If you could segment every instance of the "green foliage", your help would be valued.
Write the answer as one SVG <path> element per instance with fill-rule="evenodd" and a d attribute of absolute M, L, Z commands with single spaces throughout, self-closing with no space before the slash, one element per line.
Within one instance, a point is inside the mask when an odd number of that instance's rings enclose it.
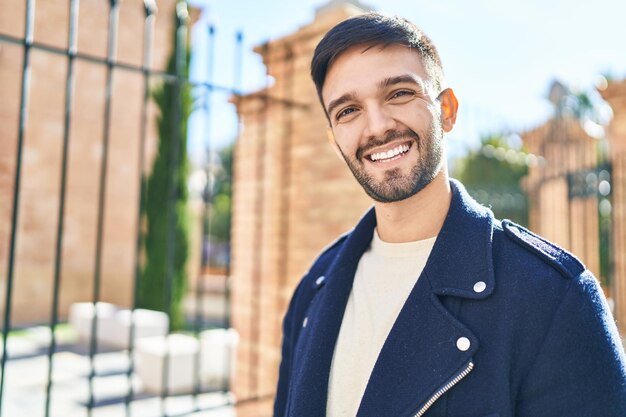
<path fill-rule="evenodd" d="M 598 111 L 596 106 L 589 94 L 584 91 L 579 91 L 577 92 L 571 92 L 565 96 L 560 104 L 560 111 L 582 121 L 587 120 L 598 121 Z"/>
<path fill-rule="evenodd" d="M 217 242 L 226 243 L 230 242 L 231 209 L 232 187 L 233 151 L 235 145 L 230 145 L 223 148 L 219 151 L 220 162 L 220 167 L 215 176 L 215 182 L 213 186 L 213 193 L 211 213 L 210 217 L 211 227 L 211 238 Z"/>
<path fill-rule="evenodd" d="M 211 231 L 210 236 L 215 239 L 216 242 L 221 242 L 225 243 L 230 241 L 231 206 L 231 196 L 226 194 L 220 194 L 214 198 L 211 216 Z"/>
<path fill-rule="evenodd" d="M 184 325 L 182 305 L 187 280 L 186 265 L 189 249 L 189 216 L 187 206 L 188 193 L 187 184 L 189 165 L 187 158 L 187 121 L 192 109 L 192 97 L 189 85 L 170 81 L 162 84 L 153 91 L 152 97 L 160 110 L 157 122 L 159 136 L 158 149 L 151 173 L 147 180 L 145 201 L 143 217 L 146 223 L 145 246 L 146 261 L 142 272 L 138 290 L 138 307 L 166 312 L 170 315 L 171 328 L 178 329 Z M 168 242 L 174 245 L 173 274 L 169 297 L 167 280 L 169 264 Z M 172 74 L 176 73 L 176 36 L 174 36 L 174 48 L 168 62 L 167 72 Z M 190 52 L 187 47 L 184 70 L 182 76 L 187 78 L 189 65 Z M 172 209 L 175 220 L 174 234 L 170 235 L 169 214 Z M 173 200 L 170 192 L 173 180 L 177 192 Z M 178 139 L 178 150 L 173 146 Z"/>
<path fill-rule="evenodd" d="M 469 193 L 481 203 L 492 208 L 497 218 L 507 218 L 526 226 L 528 222 L 528 205 L 527 198 L 521 187 L 520 182 L 523 177 L 527 175 L 527 167 L 525 163 L 518 163 L 517 158 L 512 158 L 518 152 L 512 150 L 501 135 L 492 135 L 482 139 L 480 149 L 469 153 L 466 157 L 456 162 L 453 176 L 461 181 L 466 187 Z M 511 151 L 508 159 L 505 153 Z M 488 153 L 484 150 L 493 150 Z"/>

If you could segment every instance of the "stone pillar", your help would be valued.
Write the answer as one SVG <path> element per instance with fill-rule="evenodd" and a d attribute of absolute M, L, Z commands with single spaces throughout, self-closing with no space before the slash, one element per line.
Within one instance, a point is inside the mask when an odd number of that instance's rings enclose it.
<path fill-rule="evenodd" d="M 325 33 L 339 21 L 361 12 L 354 4 L 334 3 L 317 11 L 315 20 L 292 34 L 256 48 L 275 81 L 269 88 L 234 99 L 243 128 L 235 149 L 234 170 L 232 245 L 232 320 L 241 337 L 239 347 L 236 379 L 233 388 L 239 400 L 260 398 L 265 400 L 238 408 L 239 415 L 270 416 L 271 399 L 275 393 L 282 335 L 282 320 L 295 286 L 320 250 L 344 232 L 350 229 L 371 203 L 353 178 L 343 161 L 339 160 L 328 143 L 326 135 L 327 122 L 309 74 L 309 67 L 314 48 Z"/>
<path fill-rule="evenodd" d="M 626 80 L 609 82 L 606 88 L 600 90 L 602 97 L 611 105 L 614 117 L 610 124 L 607 132 L 610 146 L 610 156 L 612 164 L 612 224 L 613 282 L 612 292 L 615 303 L 615 317 L 621 333 L 626 333 Z"/>

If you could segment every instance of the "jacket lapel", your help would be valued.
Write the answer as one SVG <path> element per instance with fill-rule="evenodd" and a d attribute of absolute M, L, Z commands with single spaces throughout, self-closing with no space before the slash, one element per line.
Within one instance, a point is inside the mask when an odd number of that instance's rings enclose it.
<path fill-rule="evenodd" d="M 480 206 L 471 199 L 459 183 L 452 182 L 453 196 L 448 214 L 424 269 L 417 283 L 410 294 L 387 338 L 374 368 L 360 406 L 358 417 L 389 415 L 398 416 L 414 416 L 434 394 L 467 367 L 472 357 L 479 348 L 479 341 L 472 331 L 452 315 L 441 302 L 440 296 L 480 299 L 487 297 L 492 293 L 495 286 L 491 255 L 492 217 L 491 212 Z"/>
<path fill-rule="evenodd" d="M 335 346 L 358 263 L 363 253 L 370 244 L 376 223 L 374 210 L 370 209 L 347 238 L 342 248 L 326 273 L 323 285 L 312 301 L 306 313 L 305 325 L 302 329 L 296 347 L 295 368 L 288 415 L 300 417 L 325 415 L 329 374 Z"/>

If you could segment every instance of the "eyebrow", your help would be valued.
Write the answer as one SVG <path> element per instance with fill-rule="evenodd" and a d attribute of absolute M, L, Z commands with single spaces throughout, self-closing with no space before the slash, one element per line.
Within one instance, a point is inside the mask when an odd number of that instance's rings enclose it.
<path fill-rule="evenodd" d="M 356 95 L 354 92 L 344 94 L 335 100 L 333 100 L 329 103 L 327 111 L 328 115 L 331 115 L 333 110 L 337 107 L 345 103 L 356 99 Z"/>
<path fill-rule="evenodd" d="M 397 76 L 389 77 L 384 79 L 378 83 L 378 89 L 382 90 L 390 86 L 403 83 L 408 83 L 416 85 L 422 88 L 422 83 L 418 82 L 414 77 L 408 74 L 404 74 Z"/>

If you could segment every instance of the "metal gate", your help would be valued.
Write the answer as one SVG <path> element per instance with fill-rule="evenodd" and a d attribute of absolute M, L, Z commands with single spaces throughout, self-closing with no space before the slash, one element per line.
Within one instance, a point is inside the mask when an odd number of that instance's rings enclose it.
<path fill-rule="evenodd" d="M 529 173 L 523 184 L 529 198 L 529 225 L 532 230 L 562 246 L 579 257 L 600 281 L 609 298 L 612 294 L 612 236 L 612 178 L 607 139 L 603 136 L 597 137 L 591 136 L 584 127 L 584 120 L 567 113 L 557 105 L 555 116 L 543 125 L 524 135 L 525 141 L 532 151 L 541 156 L 541 162 L 530 168 Z"/>
<path fill-rule="evenodd" d="M 216 93 L 238 95 L 238 88 L 215 85 L 210 78 L 202 82 L 190 82 L 184 69 L 188 38 L 189 16 L 185 2 L 177 3 L 175 9 L 175 71 L 169 72 L 153 69 L 153 57 L 157 9 L 155 0 L 144 0 L 143 5 L 132 1 L 134 7 L 143 8 L 143 20 L 130 23 L 142 27 L 141 64 L 128 63 L 118 59 L 119 31 L 125 27 L 120 21 L 120 0 L 100 0 L 97 5 L 107 12 L 105 57 L 80 51 L 78 44 L 79 0 L 70 0 L 67 23 L 67 43 L 65 47 L 34 39 L 37 9 L 35 0 L 25 0 L 24 15 L 10 17 L 24 19 L 23 36 L 7 33 L 0 27 L 0 55 L 3 48 L 20 48 L 22 59 L 17 96 L 2 91 L 2 101 L 19 105 L 18 120 L 1 120 L 17 124 L 17 137 L 0 131 L 0 150 L 15 150 L 4 154 L 4 163 L 11 157 L 10 172 L 0 171 L 9 189 L 2 189 L 0 215 L 7 212 L 7 233 L 1 229 L 5 219 L 0 219 L 0 267 L 4 267 L 0 279 L 4 287 L 4 305 L 0 392 L 0 415 L 58 416 L 151 415 L 172 416 L 228 407 L 234 403 L 227 378 L 210 386 L 202 379 L 204 331 L 216 323 L 208 323 L 204 315 L 205 281 L 197 279 L 193 320 L 183 337 L 196 340 L 196 347 L 187 351 L 187 362 L 169 349 L 176 343 L 165 337 L 158 353 L 156 378 L 160 381 L 160 389 L 151 393 L 138 391 L 136 334 L 142 330 L 136 325 L 137 289 L 141 269 L 144 234 L 141 218 L 144 208 L 147 143 L 149 137 L 151 90 L 154 83 L 174 85 L 173 119 L 180 119 L 181 91 L 185 85 L 191 86 L 196 97 L 203 97 L 201 111 L 211 121 L 210 97 Z M 56 210 L 50 213 L 50 223 L 54 225 L 53 272 L 52 280 L 41 298 L 33 299 L 32 304 L 50 302 L 49 319 L 33 329 L 13 325 L 15 285 L 20 284 L 16 267 L 23 231 L 19 226 L 24 208 L 25 154 L 29 141 L 46 140 L 46 128 L 28 122 L 34 88 L 32 66 L 34 53 L 39 61 L 54 57 L 63 59 L 66 65 L 63 86 L 57 86 L 64 94 L 59 124 L 62 135 L 58 172 L 46 172 L 46 176 L 59 176 Z M 60 313 L 64 265 L 74 261 L 64 248 L 68 218 L 68 174 L 73 147 L 80 147 L 85 138 L 73 132 L 74 121 L 79 116 L 89 118 L 97 128 L 88 133 L 99 138 L 99 144 L 90 148 L 98 159 L 92 273 L 79 284 L 92 287 L 86 324 L 89 337 L 81 347 L 64 345 Z M 99 336 L 107 322 L 100 315 L 105 313 L 102 290 L 105 279 L 103 272 L 103 248 L 107 240 L 105 220 L 111 206 L 111 180 L 119 177 L 112 174 L 111 169 L 124 169 L 128 180 L 114 184 L 122 190 L 135 187 L 138 201 L 128 202 L 123 210 L 134 219 L 135 228 L 126 232 L 133 236 L 131 304 L 126 312 L 128 345 L 122 351 L 101 346 Z M 112 164 L 112 139 L 120 137 L 113 134 L 114 103 L 137 98 L 116 87 L 116 77 L 131 73 L 141 91 L 138 140 L 130 143 L 137 157 L 134 170 Z M 85 63 L 105 73 L 101 87 L 102 113 L 93 114 L 77 102 L 76 80 L 78 63 Z M 172 266 L 178 244 L 174 233 L 177 221 L 173 202 L 180 191 L 178 184 L 172 179 L 164 198 L 171 201 L 167 214 L 167 263 Z M 16 357 L 11 354 L 11 344 L 19 345 L 24 330 L 40 339 L 39 349 Z M 45 375 L 38 376 L 44 383 L 41 392 L 19 390 L 22 377 L 33 374 L 33 369 L 45 369 Z M 194 385 L 191 389 L 176 390 L 174 375 L 187 365 Z M 206 251 L 209 230 L 205 229 L 201 232 L 200 270 L 206 270 L 209 256 Z M 236 55 L 233 73 L 237 79 L 241 68 L 242 34 L 237 34 L 234 44 Z M 169 267 L 164 280 L 166 304 L 172 302 L 173 268 Z M 219 327 L 228 329 L 228 269 L 220 285 L 224 285 L 225 308 L 224 321 Z M 211 216 L 211 192 L 203 193 L 202 221 Z M 171 146 L 178 150 L 185 139 L 173 129 Z M 210 28 L 209 68 L 214 64 L 214 31 Z M 215 162 L 207 158 L 206 173 L 214 169 Z M 82 360 L 67 361 L 68 352 Z M 170 162 L 176 165 L 179 155 L 174 155 Z M 107 361 L 116 363 L 112 367 L 104 365 Z M 38 204 L 45 205 L 42 199 L 35 199 Z M 72 219 L 81 228 L 80 220 Z M 82 158 L 90 154 L 77 153 Z"/>

